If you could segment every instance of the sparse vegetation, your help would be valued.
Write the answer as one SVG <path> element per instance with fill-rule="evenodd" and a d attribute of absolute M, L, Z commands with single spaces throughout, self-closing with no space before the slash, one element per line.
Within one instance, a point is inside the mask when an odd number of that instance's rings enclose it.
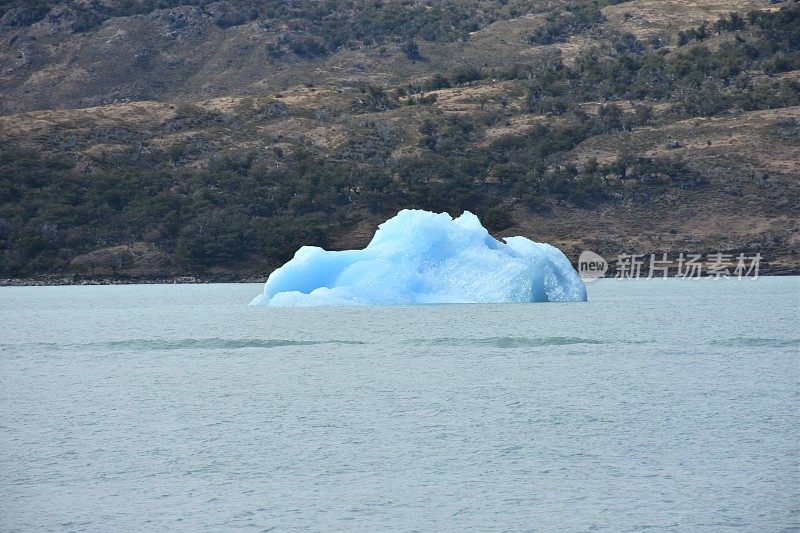
<path fill-rule="evenodd" d="M 734 139 L 662 138 L 645 153 L 637 138 L 694 118 L 699 125 L 746 112 L 800 106 L 800 7 L 794 2 L 771 12 L 733 13 L 660 42 L 608 27 L 603 8 L 616 2 L 572 2 L 554 10 L 529 40 L 537 55 L 508 67 L 460 60 L 437 72 L 428 45 L 470 40 L 470 33 L 492 22 L 527 13 L 525 2 L 367 2 L 332 0 L 321 2 L 169 2 L 121 2 L 99 18 L 141 13 L 179 4 L 198 6 L 221 27 L 280 20 L 283 25 L 263 51 L 263 60 L 305 68 L 342 49 L 356 48 L 372 59 L 394 55 L 394 65 L 424 69 L 425 75 L 390 83 L 377 76 L 373 81 L 349 80 L 337 86 L 306 83 L 288 91 L 209 101 L 175 103 L 142 123 L 103 116 L 101 124 L 75 119 L 48 122 L 47 130 L 0 138 L 0 278 L 76 271 L 82 275 L 126 272 L 138 254 L 158 255 L 158 264 L 177 273 L 202 275 L 225 270 L 264 272 L 288 259 L 301 244 L 335 246 L 348 229 L 410 207 L 457 213 L 467 208 L 479 215 L 492 231 L 503 231 L 529 216 L 556 217 L 559 211 L 651 207 L 710 192 L 718 175 L 734 175 L 723 149 L 705 162 L 683 157 L 698 144 L 709 151 Z M 782 215 L 796 208 L 797 193 L 761 175 L 717 187 L 732 197 L 749 187 L 768 198 L 771 208 Z M 585 46 L 568 59 L 552 48 L 579 33 L 600 37 L 602 46 Z M 0 16 L 11 8 L 30 9 L 26 20 L 45 15 L 53 3 L 0 3 Z M 789 145 L 798 139 L 796 124 L 787 118 L 775 131 L 776 141 Z M 613 147 L 603 158 L 581 152 L 587 144 L 600 145 L 603 138 Z M 158 59 L 144 50 L 141 57 L 149 72 L 157 69 Z M 94 18 L 74 31 L 91 32 Z"/>

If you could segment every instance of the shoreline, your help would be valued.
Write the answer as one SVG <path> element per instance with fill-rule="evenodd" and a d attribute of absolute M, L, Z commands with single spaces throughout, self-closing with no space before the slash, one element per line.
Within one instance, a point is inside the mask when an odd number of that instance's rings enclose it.
<path fill-rule="evenodd" d="M 87 278 L 76 278 L 69 276 L 48 276 L 39 278 L 12 278 L 0 279 L 0 287 L 43 286 L 87 286 L 110 285 L 155 285 L 231 283 L 239 284 L 250 283 L 264 283 L 268 277 L 233 278 L 224 276 L 214 277 L 179 276 L 166 278 L 113 278 L 109 277 Z"/>
<path fill-rule="evenodd" d="M 159 278 L 96 277 L 92 278 L 73 276 L 54 275 L 31 278 L 8 278 L 0 279 L 0 287 L 53 286 L 88 286 L 111 285 L 151 285 L 194 284 L 208 284 L 219 283 L 242 284 L 250 283 L 257 284 L 266 282 L 268 275 L 236 278 L 232 276 L 212 276 L 208 277 L 196 276 L 179 276 Z M 760 271 L 757 277 L 783 277 L 800 276 L 800 268 L 773 268 Z M 615 279 L 613 273 L 600 279 Z M 668 279 L 681 279 L 677 276 L 670 275 Z M 711 279 L 713 276 L 703 276 L 698 279 Z M 651 279 L 662 279 L 661 275 Z M 650 279 L 643 276 L 636 279 Z M 734 279 L 735 275 L 728 278 Z"/>

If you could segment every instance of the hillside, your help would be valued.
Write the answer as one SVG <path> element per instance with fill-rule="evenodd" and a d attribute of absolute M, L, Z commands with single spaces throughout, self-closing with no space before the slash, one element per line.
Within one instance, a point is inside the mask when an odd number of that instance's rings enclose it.
<path fill-rule="evenodd" d="M 0 278 L 80 278 L 162 279 L 180 275 L 222 280 L 261 279 L 306 243 L 341 248 L 365 245 L 378 223 L 404 207 L 476 212 L 498 236 L 518 234 L 559 245 L 571 259 L 587 248 L 612 258 L 621 253 L 762 253 L 764 272 L 800 273 L 800 11 L 799 2 L 652 0 L 610 1 L 352 0 L 292 1 L 73 0 L 68 2 L 0 0 Z"/>

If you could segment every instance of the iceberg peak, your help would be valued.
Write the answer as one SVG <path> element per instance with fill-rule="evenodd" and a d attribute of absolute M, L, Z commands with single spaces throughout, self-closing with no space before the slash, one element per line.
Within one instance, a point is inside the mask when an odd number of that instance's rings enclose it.
<path fill-rule="evenodd" d="M 305 246 L 299 249 L 293 258 L 270 275 L 261 294 L 252 301 L 251 305 L 289 306 L 410 305 L 414 304 L 585 301 L 587 297 L 585 286 L 562 252 L 549 244 L 537 243 L 523 237 L 509 237 L 500 241 L 491 236 L 475 214 L 467 211 L 455 219 L 446 213 L 434 213 L 422 210 L 402 210 L 394 217 L 381 224 L 367 247 L 360 250 L 328 251 L 321 248 Z"/>

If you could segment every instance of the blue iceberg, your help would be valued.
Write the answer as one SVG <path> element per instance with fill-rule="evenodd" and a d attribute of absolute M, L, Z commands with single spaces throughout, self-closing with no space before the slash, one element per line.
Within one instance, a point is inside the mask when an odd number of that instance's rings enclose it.
<path fill-rule="evenodd" d="M 292 259 L 270 275 L 261 294 L 250 303 L 277 307 L 300 306 L 374 306 L 418 304 L 583 301 L 588 298 L 585 286 L 563 253 L 549 244 L 537 243 L 523 237 L 509 237 L 499 241 L 491 236 L 474 214 L 467 212 L 454 219 L 446 213 L 433 213 L 422 210 L 404 210 L 381 225 L 366 248 L 359 250 L 331 251 L 307 246 L 300 248 Z"/>

